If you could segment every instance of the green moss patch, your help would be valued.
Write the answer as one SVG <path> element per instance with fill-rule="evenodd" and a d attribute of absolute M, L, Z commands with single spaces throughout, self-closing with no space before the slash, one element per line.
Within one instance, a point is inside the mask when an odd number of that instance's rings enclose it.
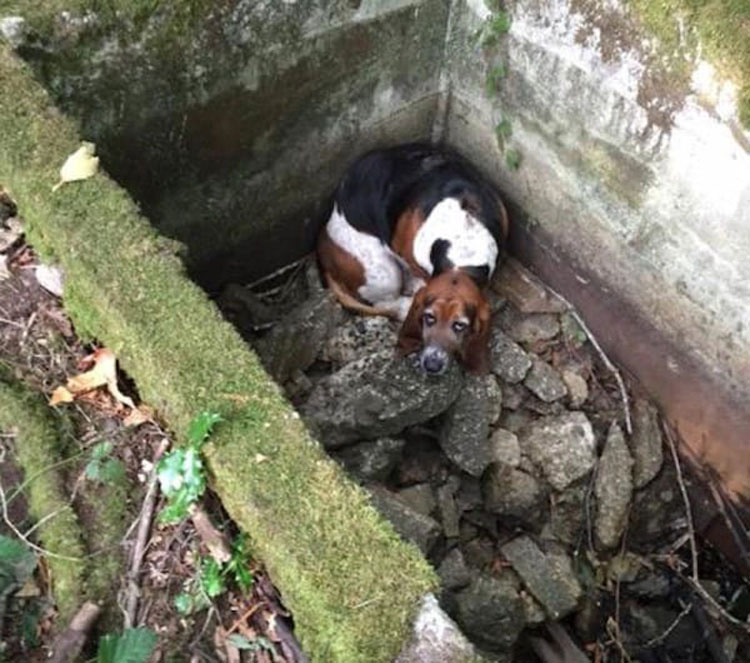
<path fill-rule="evenodd" d="M 60 623 L 67 623 L 82 602 L 86 564 L 82 535 L 75 513 L 70 505 L 59 477 L 49 469 L 61 459 L 57 429 L 43 402 L 38 397 L 0 380 L 0 428 L 7 430 L 13 429 L 18 431 L 15 447 L 19 465 L 23 468 L 28 484 L 25 489 L 31 515 L 37 521 L 46 518 L 37 531 L 43 547 L 54 554 L 47 557 L 47 562 L 50 568 L 54 594 L 59 612 Z M 75 561 L 61 558 L 56 555 L 81 560 Z"/>
<path fill-rule="evenodd" d="M 649 0 L 629 0 L 629 4 L 644 26 L 659 39 L 663 47 L 674 53 L 682 50 L 692 41 L 691 28 L 695 31 L 707 55 L 718 67 L 721 72 L 736 81 L 740 89 L 739 104 L 740 119 L 746 129 L 750 129 L 750 4 L 745 0 L 667 0 L 656 2 Z"/>
<path fill-rule="evenodd" d="M 32 244 L 63 266 L 66 276 L 65 303 L 79 330 L 101 340 L 116 352 L 124 369 L 135 379 L 142 397 L 158 410 L 183 440 L 192 417 L 200 410 L 218 411 L 225 420 L 217 428 L 206 453 L 214 487 L 236 522 L 251 534 L 255 548 L 269 568 L 294 614 L 300 639 L 313 660 L 346 663 L 390 661 L 402 645 L 422 595 L 436 585 L 433 571 L 414 547 L 401 541 L 369 504 L 363 491 L 347 480 L 314 440 L 246 345 L 199 288 L 185 278 L 181 264 L 138 211 L 129 196 L 104 175 L 50 192 L 61 163 L 80 144 L 73 125 L 53 108 L 45 91 L 31 80 L 28 69 L 4 47 L 0 51 L 0 77 L 5 92 L 0 99 L 0 179 L 23 206 Z"/>

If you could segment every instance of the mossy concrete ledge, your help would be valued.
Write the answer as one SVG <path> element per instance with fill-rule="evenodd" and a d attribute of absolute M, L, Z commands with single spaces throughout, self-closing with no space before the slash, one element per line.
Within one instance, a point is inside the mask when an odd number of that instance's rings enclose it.
<path fill-rule="evenodd" d="M 328 663 L 391 662 L 405 641 L 421 598 L 437 584 L 432 569 L 414 547 L 403 542 L 370 505 L 363 491 L 349 481 L 321 449 L 243 341 L 198 287 L 188 281 L 170 243 L 160 238 L 136 208 L 130 197 L 104 174 L 51 191 L 64 158 L 78 147 L 80 139 L 72 123 L 55 109 L 48 96 L 5 45 L 0 45 L 0 136 L 0 179 L 21 204 L 33 246 L 65 269 L 65 304 L 80 333 L 96 338 L 116 351 L 123 368 L 135 379 L 143 399 L 155 407 L 179 436 L 184 436 L 191 418 L 202 409 L 216 410 L 224 417 L 206 453 L 214 486 L 233 518 L 251 535 L 257 552 L 269 569 L 294 615 L 301 642 L 313 660 Z"/>
<path fill-rule="evenodd" d="M 4 381 L 0 374 L 0 430 L 17 432 L 17 438 L 15 446 L 18 462 L 28 483 L 25 493 L 28 500 L 30 513 L 36 522 L 46 519 L 40 524 L 38 535 L 44 547 L 52 554 L 47 557 L 53 583 L 53 590 L 59 613 L 60 622 L 66 624 L 83 601 L 87 565 L 82 533 L 73 508 L 69 505 L 59 477 L 49 469 L 61 459 L 58 432 L 46 408 L 37 396 Z"/>

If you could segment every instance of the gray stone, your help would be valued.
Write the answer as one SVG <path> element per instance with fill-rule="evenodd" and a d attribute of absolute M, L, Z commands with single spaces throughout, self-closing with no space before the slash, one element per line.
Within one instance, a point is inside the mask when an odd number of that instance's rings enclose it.
<path fill-rule="evenodd" d="M 401 537 L 415 544 L 421 550 L 423 554 L 427 555 L 440 536 L 440 528 L 438 523 L 432 518 L 416 511 L 408 506 L 389 491 L 380 487 L 371 487 L 370 492 L 373 504 L 391 523 Z"/>
<path fill-rule="evenodd" d="M 384 480 L 390 473 L 398 461 L 400 457 L 405 444 L 404 440 L 388 437 L 384 437 L 373 441 L 367 441 L 346 447 L 337 452 L 334 457 L 356 478 L 363 482 Z"/>
<path fill-rule="evenodd" d="M 570 406 L 575 409 L 580 407 L 588 398 L 588 385 L 584 378 L 574 371 L 567 369 L 562 372 L 562 379 L 567 389 L 568 393 Z"/>
<path fill-rule="evenodd" d="M 570 486 L 562 492 L 553 494 L 553 503 L 550 509 L 551 516 L 549 524 L 549 537 L 570 545 L 576 544 L 579 540 L 586 524 L 585 500 L 589 485 L 586 483 Z M 593 498 L 591 498 L 589 507 L 593 513 Z"/>
<path fill-rule="evenodd" d="M 0 19 L 0 33 L 8 42 L 14 48 L 19 48 L 25 44 L 27 36 L 27 28 L 26 19 L 20 16 L 5 16 Z"/>
<path fill-rule="evenodd" d="M 467 566 L 460 548 L 454 548 L 448 553 L 440 564 L 437 571 L 441 581 L 441 585 L 444 589 L 451 590 L 459 589 L 469 584 L 472 578 L 472 574 Z"/>
<path fill-rule="evenodd" d="M 493 539 L 485 535 L 479 535 L 463 544 L 461 548 L 465 559 L 468 565 L 473 568 L 482 570 L 488 569 L 496 557 L 495 545 Z"/>
<path fill-rule="evenodd" d="M 459 511 L 454 496 L 458 488 L 458 478 L 452 477 L 455 481 L 448 481 L 437 489 L 437 504 L 444 535 L 448 538 L 454 539 L 459 537 Z"/>
<path fill-rule="evenodd" d="M 468 376 L 461 393 L 447 414 L 439 438 L 440 447 L 452 463 L 462 470 L 474 476 L 480 476 L 491 460 L 489 440 L 488 382 L 485 377 Z"/>
<path fill-rule="evenodd" d="M 477 654 L 473 646 L 466 638 L 456 625 L 440 607 L 434 595 L 428 593 L 424 598 L 412 630 L 412 635 L 409 641 L 396 659 L 394 663 L 482 663 L 483 659 Z"/>
<path fill-rule="evenodd" d="M 419 484 L 398 490 L 395 495 L 409 507 L 424 515 L 431 515 L 436 508 L 437 504 L 432 488 L 429 484 Z"/>
<path fill-rule="evenodd" d="M 486 383 L 487 409 L 487 419 L 490 425 L 495 425 L 500 418 L 504 404 L 503 397 L 503 391 L 496 377 L 491 374 L 483 377 Z"/>
<path fill-rule="evenodd" d="M 554 338 L 560 331 L 560 323 L 557 315 L 549 313 L 538 313 L 522 314 L 514 307 L 508 306 L 499 315 L 501 325 L 510 338 L 520 343 L 529 344 Z"/>
<path fill-rule="evenodd" d="M 0 221 L 0 252 L 6 252 L 12 244 L 14 244 L 23 233 L 23 223 L 16 217 L 11 217 Z"/>
<path fill-rule="evenodd" d="M 491 335 L 490 347 L 491 353 L 491 371 L 506 382 L 514 384 L 522 381 L 531 367 L 532 363 L 530 358 L 522 348 L 498 328 L 494 328 Z"/>
<path fill-rule="evenodd" d="M 319 295 L 312 297 L 278 321 L 267 335 L 255 341 L 254 346 L 266 369 L 277 382 L 284 382 L 298 370 L 305 370 L 315 361 L 323 344 L 337 326 L 343 314 L 341 308 L 330 293 L 322 291 Z"/>
<path fill-rule="evenodd" d="M 521 452 L 517 434 L 502 428 L 497 428 L 492 434 L 490 439 L 491 451 L 491 461 L 494 463 L 500 463 L 506 466 L 515 467 L 519 465 L 521 458 Z"/>
<path fill-rule="evenodd" d="M 497 577 L 493 577 L 483 574 L 479 575 L 470 586 L 456 594 L 457 610 L 456 618 L 463 630 L 479 644 L 485 646 L 489 649 L 510 650 L 516 641 L 525 625 L 525 614 L 523 602 L 519 596 L 517 579 L 506 572 Z"/>
<path fill-rule="evenodd" d="M 357 439 L 378 437 L 396 434 L 411 425 L 424 422 L 446 410 L 459 395 L 463 379 L 460 368 L 454 362 L 445 374 L 439 377 L 432 377 L 425 374 L 412 358 L 397 357 L 393 351 L 387 349 L 351 363 L 319 382 L 308 400 L 300 409 L 303 417 L 327 448 L 335 448 Z"/>
<path fill-rule="evenodd" d="M 494 513 L 501 516 L 516 518 L 536 530 L 547 519 L 547 492 L 535 477 L 521 470 L 502 464 L 493 464 L 483 478 L 482 484 L 485 508 Z"/>
<path fill-rule="evenodd" d="M 532 423 L 535 419 L 535 418 L 530 411 L 523 409 L 515 411 L 506 411 L 501 418 L 500 423 L 501 427 L 507 430 L 518 434 L 520 430 Z"/>
<path fill-rule="evenodd" d="M 456 495 L 456 500 L 460 511 L 466 511 L 477 508 L 482 505 L 482 497 L 481 484 L 479 479 L 469 475 L 463 474 L 460 479 L 460 485 Z"/>
<path fill-rule="evenodd" d="M 531 368 L 524 380 L 524 385 L 533 393 L 546 403 L 550 403 L 559 399 L 567 394 L 567 388 L 560 375 L 554 368 L 545 362 L 535 358 Z"/>
<path fill-rule="evenodd" d="M 637 399 L 634 404 L 632 414 L 633 433 L 630 442 L 630 447 L 634 461 L 633 472 L 633 482 L 636 489 L 640 489 L 650 482 L 659 472 L 663 463 L 663 443 L 658 410 L 650 403 L 642 399 Z"/>
<path fill-rule="evenodd" d="M 594 491 L 597 501 L 597 509 L 595 521 L 595 533 L 600 544 L 606 548 L 612 548 L 617 545 L 626 525 L 628 512 L 633 492 L 633 482 L 632 477 L 633 461 L 621 430 L 614 422 L 610 428 L 600 460 L 595 482 Z"/>
<path fill-rule="evenodd" d="M 556 620 L 560 619 L 575 609 L 581 596 L 582 592 L 570 560 L 566 555 L 559 553 L 545 553 L 527 536 L 521 536 L 503 545 L 501 550 L 521 578 L 524 584 L 544 608 L 551 619 Z"/>
<path fill-rule="evenodd" d="M 515 410 L 519 409 L 523 404 L 528 395 L 527 389 L 521 384 L 512 384 L 504 383 L 502 387 L 503 399 L 502 404 L 504 408 Z"/>
<path fill-rule="evenodd" d="M 217 300 L 217 304 L 223 313 L 240 331 L 245 337 L 269 327 L 279 316 L 277 311 L 267 304 L 255 293 L 247 287 L 236 284 L 228 284 L 222 291 Z"/>
<path fill-rule="evenodd" d="M 505 260 L 494 276 L 490 287 L 504 297 L 517 309 L 523 313 L 560 313 L 566 310 L 566 305 L 548 291 L 546 286 L 514 258 Z"/>
<path fill-rule="evenodd" d="M 393 322 L 387 318 L 378 316 L 352 316 L 335 330 L 322 349 L 320 358 L 325 361 L 329 361 L 337 365 L 345 364 L 367 356 L 375 352 L 389 350 L 395 347 L 397 336 L 397 330 Z"/>
<path fill-rule="evenodd" d="M 560 492 L 573 482 L 590 472 L 596 460 L 595 452 L 596 444 L 594 434 L 590 423 L 584 413 L 576 411 L 554 416 L 544 417 L 526 426 L 519 434 L 522 453 L 528 456 L 541 471 L 552 486 Z"/>

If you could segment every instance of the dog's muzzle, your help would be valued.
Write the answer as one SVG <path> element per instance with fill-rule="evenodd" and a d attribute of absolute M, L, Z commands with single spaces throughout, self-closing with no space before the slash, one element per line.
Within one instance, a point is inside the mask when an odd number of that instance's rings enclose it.
<path fill-rule="evenodd" d="M 445 350 L 435 345 L 431 345 L 424 348 L 420 355 L 420 366 L 425 372 L 431 375 L 439 375 L 445 372 L 449 364 L 450 356 Z"/>

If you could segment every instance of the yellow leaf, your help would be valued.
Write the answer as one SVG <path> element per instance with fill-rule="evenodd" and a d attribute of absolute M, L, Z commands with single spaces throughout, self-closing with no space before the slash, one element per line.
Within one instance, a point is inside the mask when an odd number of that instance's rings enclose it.
<path fill-rule="evenodd" d="M 62 403 L 69 403 L 73 401 L 74 397 L 66 387 L 60 386 L 54 390 L 49 401 L 49 405 L 53 406 Z"/>
<path fill-rule="evenodd" d="M 60 170 L 60 181 L 52 188 L 53 192 L 65 183 L 89 178 L 96 174 L 99 164 L 99 157 L 94 156 L 95 152 L 95 144 L 88 142 L 83 142 L 79 149 L 69 155 Z"/>

